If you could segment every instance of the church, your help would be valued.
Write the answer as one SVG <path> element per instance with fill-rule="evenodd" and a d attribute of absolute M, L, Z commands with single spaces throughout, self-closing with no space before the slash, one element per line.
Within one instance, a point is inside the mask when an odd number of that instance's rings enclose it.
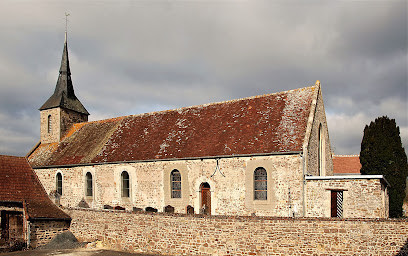
<path fill-rule="evenodd" d="M 60 69 L 54 93 L 40 108 L 40 140 L 28 154 L 28 160 L 48 194 L 59 204 L 68 207 L 87 207 L 97 209 L 124 209 L 130 211 L 151 210 L 161 212 L 239 216 L 315 217 L 364 218 L 388 218 L 388 182 L 380 175 L 333 175 L 333 161 L 321 86 L 319 81 L 308 87 L 228 101 L 88 122 L 89 113 L 74 92 L 69 63 L 67 39 L 65 39 Z"/>

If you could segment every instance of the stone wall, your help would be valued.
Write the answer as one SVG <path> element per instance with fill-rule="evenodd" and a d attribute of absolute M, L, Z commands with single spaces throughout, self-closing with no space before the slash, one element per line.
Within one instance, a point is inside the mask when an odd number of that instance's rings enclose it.
<path fill-rule="evenodd" d="M 34 169 L 48 194 L 56 189 L 55 177 L 57 172 L 61 172 L 63 179 L 63 194 L 59 201 L 63 206 L 76 207 L 82 199 L 92 208 L 101 209 L 106 205 L 124 207 L 131 211 L 134 207 L 141 208 L 152 207 L 162 211 L 165 206 L 170 205 L 175 207 L 175 213 L 185 213 L 188 205 L 193 206 L 197 214 L 201 208 L 200 185 L 206 181 L 210 186 L 211 196 L 211 214 L 224 215 L 249 215 L 254 214 L 264 216 L 292 216 L 291 209 L 297 209 L 297 216 L 302 212 L 302 158 L 298 155 L 278 155 L 264 156 L 219 158 L 217 170 L 217 159 L 204 159 L 142 162 L 82 166 L 67 168 Z M 255 200 L 253 195 L 254 171 L 258 167 L 263 167 L 268 173 L 268 189 L 267 200 Z M 178 199 L 170 198 L 170 172 L 175 169 L 181 172 L 182 198 Z M 130 197 L 121 197 L 121 175 L 122 171 L 127 171 L 130 178 Z M 86 186 L 85 177 L 88 172 L 92 173 L 94 193 L 92 197 L 86 196 Z"/>
<path fill-rule="evenodd" d="M 30 238 L 30 247 L 35 248 L 39 246 L 47 244 L 48 242 L 58 234 L 63 232 L 69 230 L 70 225 L 69 221 L 49 221 L 43 220 L 45 221 L 33 221 L 30 225 L 30 231 L 31 229 Z"/>
<path fill-rule="evenodd" d="M 407 255 L 408 237 L 408 220 L 376 219 L 337 219 L 297 218 L 244 217 L 211 216 L 193 215 L 195 216 L 134 213 L 120 211 L 67 209 L 72 218 L 71 230 L 77 238 L 83 241 L 102 241 L 106 246 L 118 249 L 138 252 L 157 253 L 168 255 L 386 255 Z"/>
<path fill-rule="evenodd" d="M 389 206 L 388 203 L 388 194 L 386 185 L 382 179 L 365 179 L 364 177 L 352 179 L 345 179 L 346 175 L 343 179 L 329 179 L 329 176 L 327 180 L 321 179 L 312 179 L 315 177 L 307 177 L 306 192 L 307 211 L 306 216 L 315 217 L 315 216 L 326 217 L 330 217 L 331 213 L 331 190 L 338 190 L 343 191 L 343 218 L 387 218 Z"/>
<path fill-rule="evenodd" d="M 57 107 L 57 108 L 42 110 L 40 114 L 40 123 L 41 143 L 45 144 L 48 143 L 52 143 L 59 142 L 60 140 L 66 133 L 74 123 L 86 122 L 88 120 L 88 116 L 84 114 L 78 113 L 74 111 L 61 108 Z M 49 115 L 51 119 L 50 124 L 50 133 L 48 130 L 48 119 Z"/>
<path fill-rule="evenodd" d="M 311 131 L 309 135 L 308 146 L 307 148 L 306 173 L 312 175 L 319 176 L 329 176 L 333 175 L 333 167 L 331 147 L 329 135 L 328 131 L 328 127 L 326 118 L 324 104 L 320 85 L 319 88 L 316 103 L 314 111 L 314 115 L 312 120 Z M 322 133 L 323 145 L 322 149 L 323 165 L 323 170 L 321 174 L 319 172 L 319 130 L 320 124 L 322 127 L 321 131 Z"/>
<path fill-rule="evenodd" d="M 77 123 L 86 122 L 88 121 L 88 117 L 87 115 L 63 108 L 59 108 L 60 110 L 60 114 L 61 120 L 60 129 L 61 137 L 59 138 L 63 138 L 69 130 L 73 124 Z"/>
<path fill-rule="evenodd" d="M 60 123 L 61 117 L 60 108 L 54 108 L 52 109 L 42 110 L 40 113 L 40 127 L 41 139 L 41 143 L 50 143 L 59 142 L 61 137 L 60 127 Z M 50 131 L 48 130 L 49 128 L 48 118 L 50 115 Z"/>

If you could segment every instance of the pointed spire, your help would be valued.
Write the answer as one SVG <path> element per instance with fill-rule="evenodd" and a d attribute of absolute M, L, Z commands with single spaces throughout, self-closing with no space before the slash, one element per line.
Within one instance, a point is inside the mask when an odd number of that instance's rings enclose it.
<path fill-rule="evenodd" d="M 71 78 L 71 74 L 70 70 L 68 54 L 67 37 L 67 32 L 65 32 L 65 39 L 64 46 L 61 63 L 59 71 L 59 74 L 54 94 L 56 93 L 60 93 L 65 92 L 69 98 L 76 98 L 75 96 Z"/>
<path fill-rule="evenodd" d="M 41 110 L 57 107 L 60 107 L 72 110 L 84 114 L 89 115 L 88 111 L 85 108 L 75 95 L 73 85 L 72 86 L 71 73 L 69 63 L 68 51 L 67 40 L 67 33 L 65 30 L 65 37 L 64 46 L 59 74 L 57 82 L 54 93 L 43 105 L 40 109 Z"/>

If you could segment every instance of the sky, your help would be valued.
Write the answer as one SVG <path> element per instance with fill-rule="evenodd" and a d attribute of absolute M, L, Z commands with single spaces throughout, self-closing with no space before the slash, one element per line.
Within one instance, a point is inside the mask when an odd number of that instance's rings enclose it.
<path fill-rule="evenodd" d="M 316 1 L 199 0 L 135 1 L 35 1 L 1 0 L 0 8 L 0 154 L 24 156 L 40 139 L 40 114 L 38 109 L 51 95 L 55 88 L 63 49 L 65 26 L 65 13 L 69 13 L 68 20 L 68 44 L 72 79 L 76 95 L 90 113 L 90 121 L 120 116 L 170 109 L 272 93 L 314 85 L 318 79 L 321 83 L 332 150 L 334 154 L 359 154 L 364 127 L 376 118 L 385 115 L 396 120 L 406 152 L 408 148 L 408 40 L 407 1 Z"/>

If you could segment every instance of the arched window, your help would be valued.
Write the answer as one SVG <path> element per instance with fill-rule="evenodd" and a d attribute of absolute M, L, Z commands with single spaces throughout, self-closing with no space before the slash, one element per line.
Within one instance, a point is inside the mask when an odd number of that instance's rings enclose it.
<path fill-rule="evenodd" d="M 48 133 L 51 133 L 52 129 L 51 124 L 51 115 L 48 115 L 47 122 L 47 127 Z"/>
<path fill-rule="evenodd" d="M 92 174 L 89 172 L 87 172 L 86 175 L 86 196 L 93 196 L 93 183 Z"/>
<path fill-rule="evenodd" d="M 262 167 L 258 167 L 254 172 L 254 200 L 267 200 L 267 174 L 266 170 Z"/>
<path fill-rule="evenodd" d="M 325 175 L 324 158 L 324 144 L 325 144 L 324 140 L 324 136 L 322 126 L 322 124 L 319 125 L 318 136 L 319 141 L 318 150 L 318 167 L 320 177 Z"/>
<path fill-rule="evenodd" d="M 56 178 L 56 190 L 59 195 L 62 195 L 62 175 L 61 173 L 57 173 Z"/>
<path fill-rule="evenodd" d="M 179 171 L 175 169 L 171 173 L 171 198 L 181 198 L 181 175 Z"/>
<path fill-rule="evenodd" d="M 121 175 L 121 187 L 122 197 L 129 197 L 130 195 L 130 184 L 129 175 L 127 171 L 123 171 Z"/>

